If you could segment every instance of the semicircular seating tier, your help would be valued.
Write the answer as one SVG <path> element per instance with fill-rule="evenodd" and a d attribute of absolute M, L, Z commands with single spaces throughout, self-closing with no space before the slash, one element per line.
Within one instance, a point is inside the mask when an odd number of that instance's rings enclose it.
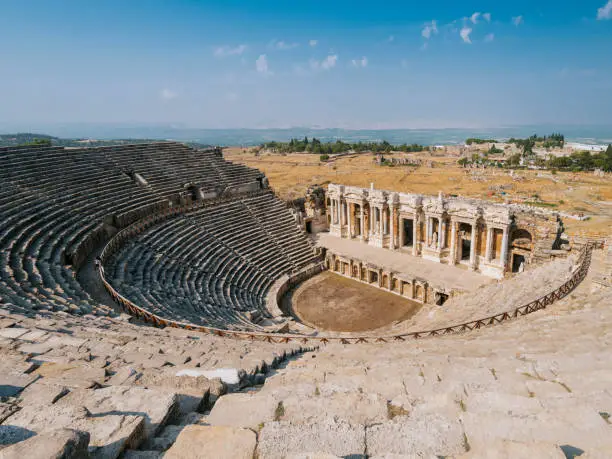
<path fill-rule="evenodd" d="M 305 235 L 299 230 L 285 205 L 270 192 L 264 192 L 212 205 L 172 217 L 148 229 L 129 240 L 127 244 L 106 263 L 106 277 L 115 290 L 139 306 L 163 318 L 220 328 L 264 330 L 254 323 L 271 317 L 266 307 L 267 294 L 273 283 L 283 275 L 297 271 L 315 261 L 314 253 Z"/>
<path fill-rule="evenodd" d="M 0 302 L 27 313 L 39 311 L 62 311 L 78 314 L 112 315 L 113 309 L 95 300 L 79 281 L 76 274 L 94 248 L 98 248 L 118 230 L 152 213 L 182 203 L 192 195 L 196 199 L 237 194 L 246 191 L 260 190 L 267 196 L 260 198 L 279 208 L 284 205 L 267 191 L 263 174 L 257 170 L 225 161 L 217 149 L 197 150 L 175 141 L 96 148 L 28 147 L 0 147 Z M 240 311 L 261 306 L 261 300 L 270 279 L 292 266 L 288 262 L 273 268 L 261 269 L 261 280 L 242 275 L 253 294 L 247 297 L 242 290 L 234 289 L 219 307 Z M 162 228 L 173 231 L 168 225 L 199 218 L 195 215 L 166 222 Z M 298 251 L 313 258 L 312 248 L 303 242 Z M 289 226 L 291 216 L 286 212 L 277 218 Z M 264 229 L 250 228 L 249 233 L 259 235 Z M 293 237 L 299 238 L 298 228 L 293 224 Z M 161 285 L 172 286 L 172 279 L 165 279 Z M 218 272 L 225 274 L 221 268 L 233 269 L 225 262 Z M 232 285 L 241 280 L 231 276 Z M 173 240 L 175 235 L 167 235 L 167 241 Z M 241 215 L 253 222 L 255 217 Z M 198 296 L 189 299 L 195 305 Z M 231 250 L 227 258 L 235 253 Z"/>

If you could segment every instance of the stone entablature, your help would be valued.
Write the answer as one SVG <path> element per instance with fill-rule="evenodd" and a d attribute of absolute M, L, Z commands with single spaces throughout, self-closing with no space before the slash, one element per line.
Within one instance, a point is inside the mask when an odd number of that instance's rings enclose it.
<path fill-rule="evenodd" d="M 529 210 L 530 217 L 538 221 L 550 221 L 555 216 L 551 213 L 522 206 L 498 204 L 475 199 L 425 195 L 402 193 L 334 184 L 329 184 L 327 193 L 330 234 L 340 237 L 359 240 L 376 247 L 405 251 L 432 261 L 454 265 L 460 265 L 491 277 L 502 278 L 513 261 L 509 251 L 512 231 L 517 228 L 516 219 L 524 220 L 523 214 Z"/>

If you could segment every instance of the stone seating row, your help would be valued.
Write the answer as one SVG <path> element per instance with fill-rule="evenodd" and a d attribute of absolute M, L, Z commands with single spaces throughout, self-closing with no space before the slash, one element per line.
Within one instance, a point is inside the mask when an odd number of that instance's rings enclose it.
<path fill-rule="evenodd" d="M 133 238 L 106 263 L 105 277 L 118 292 L 136 304 L 162 317 L 222 328 L 262 330 L 260 326 L 249 321 L 253 311 L 257 311 L 259 318 L 271 318 L 266 306 L 267 292 L 277 279 L 314 261 L 314 252 L 299 228 L 294 223 L 291 215 L 272 194 L 265 192 L 251 198 L 226 202 L 179 215 L 148 228 Z M 256 199 L 257 206 L 248 204 L 249 199 Z"/>
<path fill-rule="evenodd" d="M 0 457 L 50 457 L 55 451 L 29 447 L 34 442 L 57 435 L 55 429 L 68 428 L 89 433 L 89 442 L 86 446 L 91 457 L 117 458 L 149 453 L 149 458 L 162 455 L 186 425 L 196 422 L 228 391 L 263 382 L 267 373 L 285 360 L 305 350 L 298 345 L 237 341 L 173 329 L 163 330 L 129 323 L 129 317 L 108 318 L 88 316 L 76 317 L 69 314 L 26 311 L 20 314 L 17 306 L 9 303 L 0 308 L 0 350 L 4 358 L 0 361 Z M 84 457 L 85 451 L 81 453 L 57 457 Z"/>
<path fill-rule="evenodd" d="M 254 456 L 267 458 L 300 457 L 306 452 L 323 457 L 446 457 L 462 458 L 511 457 L 565 458 L 570 457 L 609 458 L 612 452 L 612 393 L 610 389 L 612 370 L 609 347 L 612 342 L 612 288 L 593 290 L 603 253 L 596 253 L 593 273 L 572 293 L 551 307 L 499 327 L 485 328 L 465 334 L 415 341 L 355 346 L 331 344 L 304 359 L 292 362 L 268 379 L 260 390 L 246 393 L 231 393 L 223 396 L 200 422 L 202 431 L 213 428 L 258 432 L 250 451 Z M 168 455 L 187 447 L 186 436 L 180 436 Z"/>
<path fill-rule="evenodd" d="M 83 314 L 93 312 L 107 315 L 112 311 L 104 305 L 98 305 L 76 280 L 76 271 L 89 253 L 115 230 L 168 205 L 168 200 L 183 192 L 185 183 L 204 184 L 212 189 L 221 190 L 229 185 L 219 173 L 227 166 L 235 183 L 250 183 L 262 173 L 245 167 L 231 165 L 215 152 L 194 150 L 184 145 L 171 142 L 98 148 L 68 149 L 57 147 L 5 147 L 0 150 L 0 247 L 0 296 L 5 301 L 9 300 L 36 309 L 66 311 Z M 138 184 L 130 173 L 139 173 L 147 181 L 147 185 Z"/>

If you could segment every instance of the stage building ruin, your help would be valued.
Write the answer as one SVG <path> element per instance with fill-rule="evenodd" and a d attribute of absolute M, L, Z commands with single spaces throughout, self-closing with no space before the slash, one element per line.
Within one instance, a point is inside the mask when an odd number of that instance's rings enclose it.
<path fill-rule="evenodd" d="M 528 265 L 541 258 L 549 258 L 562 242 L 563 225 L 558 214 L 525 206 L 500 204 L 474 199 L 444 196 L 441 192 L 438 196 L 403 193 L 334 184 L 330 184 L 326 193 L 327 218 L 330 234 L 342 238 L 360 241 L 375 247 L 404 252 L 412 256 L 469 270 L 501 280 L 507 272 L 517 272 L 527 269 Z"/>

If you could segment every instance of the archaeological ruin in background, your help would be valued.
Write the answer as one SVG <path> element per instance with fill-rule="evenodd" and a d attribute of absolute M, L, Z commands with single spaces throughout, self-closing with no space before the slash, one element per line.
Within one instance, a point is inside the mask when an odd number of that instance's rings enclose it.
<path fill-rule="evenodd" d="M 326 217 L 330 233 L 338 237 L 361 241 L 375 247 L 399 251 L 435 262 L 452 265 L 496 278 L 502 278 L 506 272 L 518 272 L 540 259 L 549 259 L 562 244 L 563 225 L 558 214 L 525 206 L 498 204 L 481 200 L 445 196 L 441 193 L 437 196 L 431 196 L 388 191 L 330 184 L 328 188 L 325 203 L 327 208 Z M 312 219 L 320 223 L 320 219 L 311 212 Z"/>

